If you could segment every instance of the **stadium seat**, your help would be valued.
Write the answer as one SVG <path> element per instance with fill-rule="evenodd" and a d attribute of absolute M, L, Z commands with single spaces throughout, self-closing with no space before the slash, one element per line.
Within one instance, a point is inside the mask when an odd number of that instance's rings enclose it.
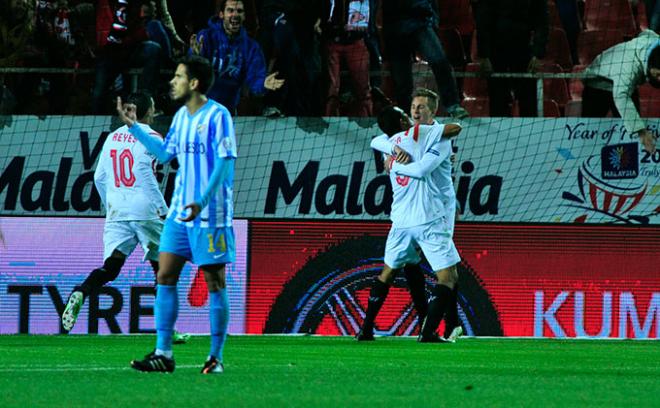
<path fill-rule="evenodd" d="M 554 118 L 563 116 L 561 114 L 560 108 L 557 102 L 551 99 L 544 99 L 544 109 L 543 116 L 546 117 L 554 117 Z"/>
<path fill-rule="evenodd" d="M 548 1 L 549 23 L 551 28 L 562 28 L 563 30 L 563 27 L 559 14 L 555 1 L 551 0 L 552 1 Z"/>
<path fill-rule="evenodd" d="M 635 19 L 635 23 L 636 23 L 640 30 L 648 29 L 648 18 L 644 1 L 638 1 L 636 8 L 633 8 L 633 15 Z"/>
<path fill-rule="evenodd" d="M 544 98 L 555 100 L 562 109 L 569 100 L 569 93 L 566 80 L 562 78 L 553 78 L 549 79 L 544 79 Z M 562 67 L 557 64 L 543 64 L 541 67 L 540 72 L 549 73 L 559 73 L 563 72 Z"/>
<path fill-rule="evenodd" d="M 437 0 L 437 8 L 439 12 L 439 22 L 440 28 L 457 28 L 461 36 L 467 36 L 472 34 L 475 29 L 475 25 L 471 7 L 470 0 Z"/>
<path fill-rule="evenodd" d="M 647 83 L 639 87 L 638 91 L 640 100 L 640 115 L 643 117 L 660 118 L 660 89 L 653 88 L 651 85 Z"/>
<path fill-rule="evenodd" d="M 608 29 L 606 30 L 590 30 L 581 32 L 578 37 L 578 50 L 579 64 L 584 65 L 588 65 L 601 53 L 612 46 L 624 41 L 623 31 L 620 29 Z"/>
<path fill-rule="evenodd" d="M 546 54 L 544 60 L 545 62 L 558 64 L 566 71 L 570 70 L 573 65 L 573 61 L 571 59 L 571 53 L 566 34 L 563 29 L 554 28 L 550 28 L 548 42 L 546 49 Z"/>
<path fill-rule="evenodd" d="M 584 15 L 587 30 L 610 29 L 614 27 L 622 30 L 624 37 L 631 38 L 636 35 L 637 31 L 631 7 L 629 0 L 604 0 L 592 1 L 586 1 Z"/>
<path fill-rule="evenodd" d="M 470 43 L 470 61 L 474 62 L 478 60 L 478 56 L 477 37 L 477 30 L 475 29 L 472 36 Z"/>
<path fill-rule="evenodd" d="M 414 88 L 425 88 L 430 89 L 437 92 L 437 86 L 433 72 L 429 64 L 425 61 L 421 61 L 413 63 L 412 68 L 413 80 L 414 84 Z"/>
<path fill-rule="evenodd" d="M 581 117 L 582 115 L 582 101 L 580 100 L 570 100 L 572 101 L 568 101 L 568 102 L 564 108 L 564 116 L 567 117 Z"/>
<path fill-rule="evenodd" d="M 466 97 L 462 102 L 462 106 L 469 112 L 471 117 L 486 117 L 490 116 L 489 109 L 489 97 L 477 97 L 479 98 L 471 97 Z"/>
<path fill-rule="evenodd" d="M 102 47 L 106 44 L 108 35 L 113 21 L 113 9 L 111 8 L 108 0 L 99 0 L 96 6 L 96 44 L 98 48 Z"/>
<path fill-rule="evenodd" d="M 463 93 L 465 97 L 480 98 L 488 97 L 488 84 L 486 79 L 482 78 L 467 77 L 463 79 Z M 465 68 L 465 72 L 479 72 L 479 63 L 468 63 Z"/>
<path fill-rule="evenodd" d="M 455 26 L 451 28 L 441 28 L 437 30 L 437 32 L 446 55 L 454 69 L 463 70 L 467 61 L 465 50 L 460 32 Z"/>

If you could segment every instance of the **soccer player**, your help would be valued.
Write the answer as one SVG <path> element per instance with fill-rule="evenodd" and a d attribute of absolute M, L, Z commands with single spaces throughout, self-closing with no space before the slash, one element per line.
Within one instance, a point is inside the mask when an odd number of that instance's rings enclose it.
<path fill-rule="evenodd" d="M 171 81 L 171 98 L 184 104 L 176 113 L 164 142 L 152 139 L 131 117 L 132 106 L 123 106 L 118 97 L 117 108 L 120 119 L 127 125 L 130 132 L 164 163 L 177 158 L 180 166 L 176 177 L 174 194 L 161 239 L 155 313 L 157 336 L 156 348 L 143 359 L 130 362 L 133 369 L 148 372 L 172 372 L 176 368 L 172 350 L 172 334 L 178 311 L 177 281 L 186 261 L 193 261 L 203 272 L 209 292 L 209 309 L 211 340 L 210 352 L 201 370 L 203 374 L 223 373 L 224 369 L 222 354 L 229 320 L 229 305 L 225 282 L 225 264 L 235 261 L 235 247 L 232 223 L 234 162 L 236 157 L 236 143 L 232 119 L 227 109 L 204 95 L 213 81 L 213 73 L 209 61 L 199 56 L 190 56 L 181 60 Z"/>
<path fill-rule="evenodd" d="M 368 306 L 362 328 L 355 338 L 359 341 L 374 341 L 373 331 L 376 317 L 385 301 L 394 278 L 392 274 L 389 281 L 381 276 L 375 279 L 370 293 Z M 433 118 L 438 106 L 438 95 L 433 91 L 423 88 L 419 88 L 414 92 L 410 109 L 410 114 L 415 124 L 431 125 L 438 124 Z M 403 269 L 415 308 L 421 322 L 425 318 L 428 310 L 424 274 L 419 264 L 406 265 Z M 453 237 L 456 209 L 456 197 L 453 185 L 445 183 L 443 178 L 438 172 L 434 172 L 436 184 L 443 197 L 442 201 L 447 211 L 446 220 Z M 459 321 L 456 307 L 449 307 L 445 321 L 446 325 L 443 337 L 450 342 L 454 342 L 464 332 Z M 408 161 L 408 155 L 404 160 L 400 147 L 394 147 L 398 150 L 397 161 L 404 164 Z M 452 291 L 453 299 L 452 305 L 457 305 L 457 284 Z M 385 144 L 383 153 L 390 155 L 389 145 Z M 453 136 L 459 133 L 447 133 Z M 388 138 L 384 134 L 381 138 Z M 380 144 L 376 142 L 376 148 Z"/>
<path fill-rule="evenodd" d="M 438 95 L 429 89 L 419 88 L 413 93 L 410 114 L 415 124 L 421 124 L 432 125 L 437 123 L 434 118 L 438 105 Z M 446 219 L 453 238 L 457 208 L 457 202 L 455 190 L 453 183 L 447 183 L 441 173 L 434 173 L 437 177 L 433 178 L 446 210 Z M 452 300 L 446 312 L 444 338 L 450 342 L 454 342 L 462 335 L 463 330 L 458 317 L 457 307 L 458 285 L 455 283 L 452 293 Z M 425 293 L 423 273 L 419 264 L 415 265 L 408 265 L 403 269 L 410 286 L 411 294 L 414 298 L 419 297 L 418 292 Z M 454 161 L 454 154 L 450 157 L 452 165 Z M 452 139 L 452 152 L 454 141 Z"/>
<path fill-rule="evenodd" d="M 63 328 L 68 331 L 72 330 L 84 301 L 89 294 L 97 292 L 103 285 L 116 279 L 126 259 L 139 243 L 156 274 L 158 270 L 158 249 L 164 218 L 168 210 L 154 173 L 155 157 L 148 152 L 143 144 L 138 142 L 129 132 L 125 125 L 110 133 L 105 141 L 94 176 L 94 181 L 106 211 L 106 220 L 104 228 L 104 263 L 102 267 L 92 271 L 82 284 L 75 287 L 69 298 L 61 318 Z M 127 102 L 135 107 L 131 117 L 150 139 L 160 141 L 163 137 L 150 127 L 155 109 L 153 99 L 144 93 L 134 93 L 128 97 Z M 185 343 L 189 335 L 177 333 L 175 341 L 179 343 Z"/>
<path fill-rule="evenodd" d="M 457 279 L 455 264 L 461 261 L 451 239 L 451 232 L 446 220 L 445 207 L 441 199 L 438 179 L 451 186 L 451 143 L 448 138 L 458 134 L 462 128 L 455 124 L 445 125 L 435 124 L 431 126 L 418 124 L 411 128 L 410 118 L 399 108 L 388 107 L 379 115 L 379 125 L 389 138 L 382 136 L 372 141 L 372 148 L 393 154 L 396 160 L 390 173 L 393 190 L 393 198 L 391 215 L 392 225 L 387 241 L 385 255 L 385 265 L 382 272 L 375 281 L 370 297 L 366 320 L 375 315 L 382 304 L 374 301 L 374 293 L 384 286 L 388 288 L 397 270 L 405 265 L 417 264 L 421 261 L 415 247 L 420 247 L 436 274 L 439 283 L 432 289 L 432 297 L 419 339 L 422 342 L 444 342 L 435 332 L 451 298 L 451 290 Z M 364 324 L 357 340 L 368 340 L 366 330 L 370 330 L 373 339 L 373 318 L 367 328 Z M 409 160 L 411 164 L 405 165 Z"/>

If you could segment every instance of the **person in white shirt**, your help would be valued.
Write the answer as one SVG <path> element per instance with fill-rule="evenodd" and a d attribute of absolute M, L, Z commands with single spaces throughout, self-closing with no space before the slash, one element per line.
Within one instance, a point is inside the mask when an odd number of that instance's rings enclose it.
<path fill-rule="evenodd" d="M 647 82 L 655 88 L 660 88 L 660 34 L 650 30 L 644 30 L 636 37 L 628 41 L 612 46 L 597 56 L 584 72 L 588 77 L 583 80 L 585 86 L 582 97 L 582 117 L 605 117 L 610 111 L 614 117 L 622 117 L 625 127 L 630 134 L 637 134 L 644 149 L 653 155 L 656 150 L 657 138 L 651 130 L 647 129 L 647 124 L 640 116 L 637 105 L 638 99 L 637 88 Z M 647 103 L 658 103 L 652 100 Z"/>
<path fill-rule="evenodd" d="M 357 341 L 374 341 L 374 325 L 376 317 L 385 301 L 394 277 L 393 273 L 388 279 L 384 277 L 375 279 L 367 312 L 360 331 L 356 336 Z M 417 315 L 420 322 L 424 320 L 428 311 L 428 303 L 426 292 L 426 282 L 422 268 L 419 263 L 404 265 L 403 270 Z M 415 124 L 433 125 L 438 123 L 433 119 L 438 106 L 438 95 L 429 89 L 419 88 L 413 93 L 410 114 Z M 456 198 L 450 171 L 446 176 L 441 172 L 433 172 L 433 183 L 441 194 L 443 204 L 446 210 L 446 219 L 449 229 L 453 235 L 456 213 Z M 453 343 L 463 332 L 459 319 L 456 306 L 449 306 L 446 312 L 444 338 Z M 377 151 L 379 145 L 387 157 L 386 162 L 391 159 L 389 144 L 380 145 L 379 141 L 374 141 Z M 452 291 L 452 298 L 451 305 L 457 305 L 457 284 Z M 453 128 L 443 137 L 451 137 L 457 135 L 458 131 Z M 397 159 L 403 163 L 402 158 L 406 152 L 400 152 Z M 389 136 L 381 135 L 380 140 L 386 140 Z M 403 126 L 409 126 L 408 122 L 404 121 Z"/>
<path fill-rule="evenodd" d="M 118 276 L 127 257 L 131 255 L 138 244 L 142 247 L 145 254 L 144 259 L 149 260 L 156 274 L 158 270 L 158 250 L 163 224 L 162 218 L 167 214 L 167 207 L 156 178 L 155 171 L 156 160 L 136 138 L 131 135 L 126 126 L 122 126 L 108 135 L 105 141 L 94 176 L 95 185 L 106 211 L 106 217 L 103 236 L 104 244 L 104 263 L 102 267 L 93 270 L 82 284 L 75 287 L 69 298 L 61 318 L 63 328 L 67 331 L 72 330 L 82 306 L 88 295 L 97 291 L 105 284 L 114 280 Z M 134 116 L 138 119 L 139 125 L 152 138 L 162 140 L 162 136 L 149 126 L 153 121 L 154 107 L 153 99 L 144 93 L 136 93 L 129 96 L 127 102 L 137 106 Z"/>
<path fill-rule="evenodd" d="M 461 129 L 459 125 L 453 124 L 415 125 L 412 129 L 409 117 L 400 108 L 390 107 L 382 110 L 378 120 L 380 128 L 390 137 L 382 136 L 374 139 L 370 145 L 377 150 L 392 154 L 396 161 L 392 161 L 390 175 L 393 191 L 393 198 L 391 214 L 392 226 L 387 240 L 383 270 L 372 287 L 367 316 L 375 304 L 374 299 L 382 296 L 381 291 L 391 283 L 397 270 L 405 265 L 420 263 L 420 257 L 416 248 L 420 247 L 437 276 L 438 282 L 433 289 L 428 311 L 418 341 L 423 342 L 438 342 L 443 341 L 435 332 L 437 327 L 452 299 L 451 291 L 458 278 L 455 266 L 461 260 L 453 243 L 441 194 L 437 180 L 444 179 L 451 185 L 451 143 L 447 137 L 457 135 Z"/>

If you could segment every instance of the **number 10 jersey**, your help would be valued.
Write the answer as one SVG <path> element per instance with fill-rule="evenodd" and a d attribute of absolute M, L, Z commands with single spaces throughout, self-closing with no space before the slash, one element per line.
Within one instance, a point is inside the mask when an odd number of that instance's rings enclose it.
<path fill-rule="evenodd" d="M 129 131 L 124 125 L 108 135 L 102 149 L 94 176 L 95 184 L 106 210 L 106 221 L 130 221 L 158 219 L 167 214 L 167 207 L 157 181 L 155 173 L 156 159 L 146 149 Z M 139 124 L 150 136 L 161 139 L 161 135 L 145 124 Z"/>

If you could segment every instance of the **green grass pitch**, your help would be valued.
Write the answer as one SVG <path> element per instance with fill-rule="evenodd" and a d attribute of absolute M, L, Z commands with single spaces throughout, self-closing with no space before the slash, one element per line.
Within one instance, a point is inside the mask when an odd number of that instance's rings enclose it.
<path fill-rule="evenodd" d="M 623 406 L 627 407 L 660 406 L 660 344 L 656 341 L 595 341 L 500 339 L 461 339 L 455 344 L 417 344 L 413 338 L 380 338 L 371 343 L 358 343 L 351 338 L 333 337 L 231 336 L 225 348 L 225 374 L 205 377 L 198 372 L 208 350 L 209 337 L 193 337 L 188 344 L 175 346 L 176 371 L 172 374 L 140 373 L 130 369 L 128 363 L 133 358 L 141 357 L 152 349 L 155 341 L 153 336 L 0 336 L 0 407 L 79 406 L 123 406 L 314 407 L 396 407 L 589 406 L 600 407 Z"/>

